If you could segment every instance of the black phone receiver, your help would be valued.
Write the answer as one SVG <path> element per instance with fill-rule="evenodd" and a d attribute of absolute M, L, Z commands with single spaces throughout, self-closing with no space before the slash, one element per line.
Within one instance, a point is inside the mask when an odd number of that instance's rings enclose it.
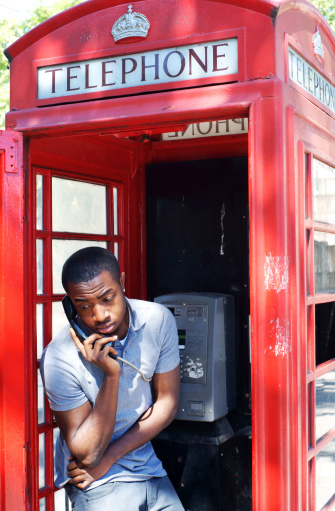
<path fill-rule="evenodd" d="M 75 333 L 81 342 L 85 341 L 88 337 L 82 329 L 76 320 L 77 312 L 69 296 L 67 295 L 62 299 L 63 308 L 69 322 Z M 109 352 L 109 357 L 112 358 L 117 359 L 117 356 Z"/>

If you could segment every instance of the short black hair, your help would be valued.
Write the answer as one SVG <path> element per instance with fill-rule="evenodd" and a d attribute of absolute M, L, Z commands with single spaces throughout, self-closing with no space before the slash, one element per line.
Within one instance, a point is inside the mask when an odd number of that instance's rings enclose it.
<path fill-rule="evenodd" d="M 120 269 L 119 264 L 114 254 L 107 249 L 101 247 L 91 246 L 79 250 L 72 254 L 66 261 L 63 266 L 62 273 L 62 284 L 66 292 L 68 292 L 68 283 L 74 283 L 87 282 L 97 277 L 104 271 L 108 271 L 114 281 L 118 283 L 120 282 Z"/>

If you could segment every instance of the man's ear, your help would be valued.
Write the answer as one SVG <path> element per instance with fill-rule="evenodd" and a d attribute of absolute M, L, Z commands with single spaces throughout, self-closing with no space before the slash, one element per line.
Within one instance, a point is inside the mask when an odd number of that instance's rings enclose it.
<path fill-rule="evenodd" d="M 120 285 L 124 293 L 125 291 L 125 272 L 122 272 L 120 278 Z"/>

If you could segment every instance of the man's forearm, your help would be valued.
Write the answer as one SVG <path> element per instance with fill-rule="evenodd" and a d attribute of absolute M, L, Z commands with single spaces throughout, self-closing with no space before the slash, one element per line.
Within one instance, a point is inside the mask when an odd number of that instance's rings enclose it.
<path fill-rule="evenodd" d="M 176 414 L 178 403 L 168 398 L 164 398 L 155 403 L 125 434 L 108 446 L 102 460 L 103 463 L 111 466 L 122 457 L 135 449 L 140 447 L 149 441 L 172 422 Z"/>
<path fill-rule="evenodd" d="M 77 429 L 71 438 L 66 439 L 69 449 L 73 455 L 87 467 L 93 467 L 98 465 L 110 441 L 114 431 L 118 396 L 118 378 L 113 376 L 105 376 L 97 397 L 94 407 L 82 423 Z"/>

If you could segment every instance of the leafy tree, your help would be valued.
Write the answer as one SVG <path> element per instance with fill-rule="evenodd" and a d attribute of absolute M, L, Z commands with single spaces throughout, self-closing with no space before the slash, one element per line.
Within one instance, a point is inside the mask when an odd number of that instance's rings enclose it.
<path fill-rule="evenodd" d="M 7 59 L 2 51 L 24 34 L 34 27 L 58 13 L 82 2 L 84 0 L 58 0 L 54 2 L 49 6 L 43 5 L 43 0 L 40 0 L 40 4 L 36 9 L 32 11 L 32 14 L 25 19 L 19 22 L 14 19 L 4 19 L 0 20 L 0 79 L 0 129 L 3 129 L 5 122 L 5 115 L 9 108 L 9 65 Z"/>
<path fill-rule="evenodd" d="M 334 32 L 335 32 L 335 5 L 333 0 L 312 0 L 313 5 L 319 10 L 326 19 Z"/>

